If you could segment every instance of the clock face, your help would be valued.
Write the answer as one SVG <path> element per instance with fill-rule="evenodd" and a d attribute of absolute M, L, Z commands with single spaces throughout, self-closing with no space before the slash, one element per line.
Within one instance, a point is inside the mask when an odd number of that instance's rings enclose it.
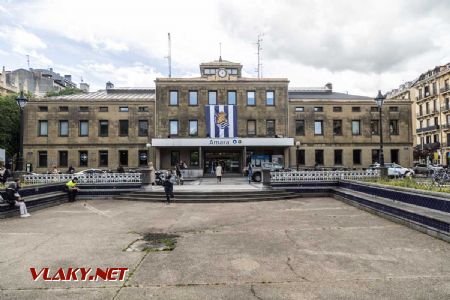
<path fill-rule="evenodd" d="M 225 77 L 227 75 L 227 71 L 224 69 L 219 69 L 218 74 L 220 77 Z"/>

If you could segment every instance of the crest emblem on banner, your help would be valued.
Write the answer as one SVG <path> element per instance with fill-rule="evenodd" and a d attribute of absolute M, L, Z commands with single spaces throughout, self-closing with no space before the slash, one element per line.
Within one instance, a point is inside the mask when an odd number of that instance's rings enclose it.
<path fill-rule="evenodd" d="M 227 119 L 227 114 L 224 112 L 217 112 L 219 113 L 215 114 L 215 121 L 216 125 L 222 129 L 223 129 L 229 126 L 228 117 Z"/>

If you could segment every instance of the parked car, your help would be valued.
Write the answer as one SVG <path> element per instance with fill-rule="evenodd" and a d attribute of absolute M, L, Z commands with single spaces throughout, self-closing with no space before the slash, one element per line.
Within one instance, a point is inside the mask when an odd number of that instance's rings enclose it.
<path fill-rule="evenodd" d="M 256 182 L 261 182 L 262 178 L 262 170 L 279 171 L 288 171 L 290 170 L 284 168 L 284 166 L 278 163 L 268 162 L 263 162 L 260 167 L 253 167 L 252 170 L 253 171 L 252 180 Z M 245 168 L 244 169 L 244 176 L 248 176 L 248 167 L 247 167 Z"/>
<path fill-rule="evenodd" d="M 388 176 L 391 177 L 408 177 L 414 175 L 414 170 L 413 170 L 409 168 L 402 167 L 402 166 L 395 163 L 386 163 L 384 164 L 388 171 Z M 380 164 L 376 163 L 378 164 L 373 164 L 369 166 L 369 169 L 378 169 L 380 168 Z"/>
<path fill-rule="evenodd" d="M 91 174 L 102 174 L 107 172 L 105 170 L 97 169 L 87 169 L 85 170 L 84 170 L 74 173 L 74 175 L 78 175 Z"/>
<path fill-rule="evenodd" d="M 439 171 L 443 170 L 445 168 L 441 165 L 424 164 L 418 163 L 420 164 L 416 164 L 413 169 L 416 175 L 417 174 L 432 174 Z"/>

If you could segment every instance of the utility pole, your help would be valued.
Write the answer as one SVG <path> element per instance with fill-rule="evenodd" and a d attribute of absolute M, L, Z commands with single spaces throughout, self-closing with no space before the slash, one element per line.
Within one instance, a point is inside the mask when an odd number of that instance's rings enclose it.
<path fill-rule="evenodd" d="M 264 34 L 260 34 L 262 33 L 258 34 L 257 45 L 257 70 L 258 78 L 261 78 L 262 76 L 262 72 L 261 53 L 263 49 L 262 47 L 262 43 L 263 39 L 262 38 Z"/>
<path fill-rule="evenodd" d="M 26 55 L 27 59 L 27 64 L 29 70 L 30 68 L 30 56 L 28 55 Z"/>

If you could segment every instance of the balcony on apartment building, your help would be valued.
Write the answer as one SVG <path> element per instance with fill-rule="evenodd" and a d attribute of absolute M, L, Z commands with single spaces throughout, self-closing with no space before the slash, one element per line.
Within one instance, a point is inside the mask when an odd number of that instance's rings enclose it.
<path fill-rule="evenodd" d="M 446 85 L 448 86 L 444 86 L 444 87 L 440 89 L 440 93 L 445 93 L 450 92 L 450 85 Z"/>
<path fill-rule="evenodd" d="M 434 97 L 438 95 L 437 91 L 432 91 L 434 92 L 425 92 L 424 95 L 419 95 L 416 99 L 417 102 L 426 100 L 430 98 Z"/>
<path fill-rule="evenodd" d="M 439 142 L 436 142 L 432 143 L 418 144 L 416 147 L 416 149 L 421 150 L 433 150 L 438 149 L 440 148 L 440 144 Z"/>
<path fill-rule="evenodd" d="M 430 109 L 425 111 L 425 113 L 421 112 L 417 113 L 417 118 L 421 118 L 432 115 L 439 113 L 439 109 L 437 108 L 435 108 L 430 110 Z"/>
<path fill-rule="evenodd" d="M 416 132 L 419 133 L 427 132 L 437 130 L 441 127 L 438 125 L 432 125 L 434 126 L 430 126 L 422 128 L 418 128 L 417 127 Z"/>

